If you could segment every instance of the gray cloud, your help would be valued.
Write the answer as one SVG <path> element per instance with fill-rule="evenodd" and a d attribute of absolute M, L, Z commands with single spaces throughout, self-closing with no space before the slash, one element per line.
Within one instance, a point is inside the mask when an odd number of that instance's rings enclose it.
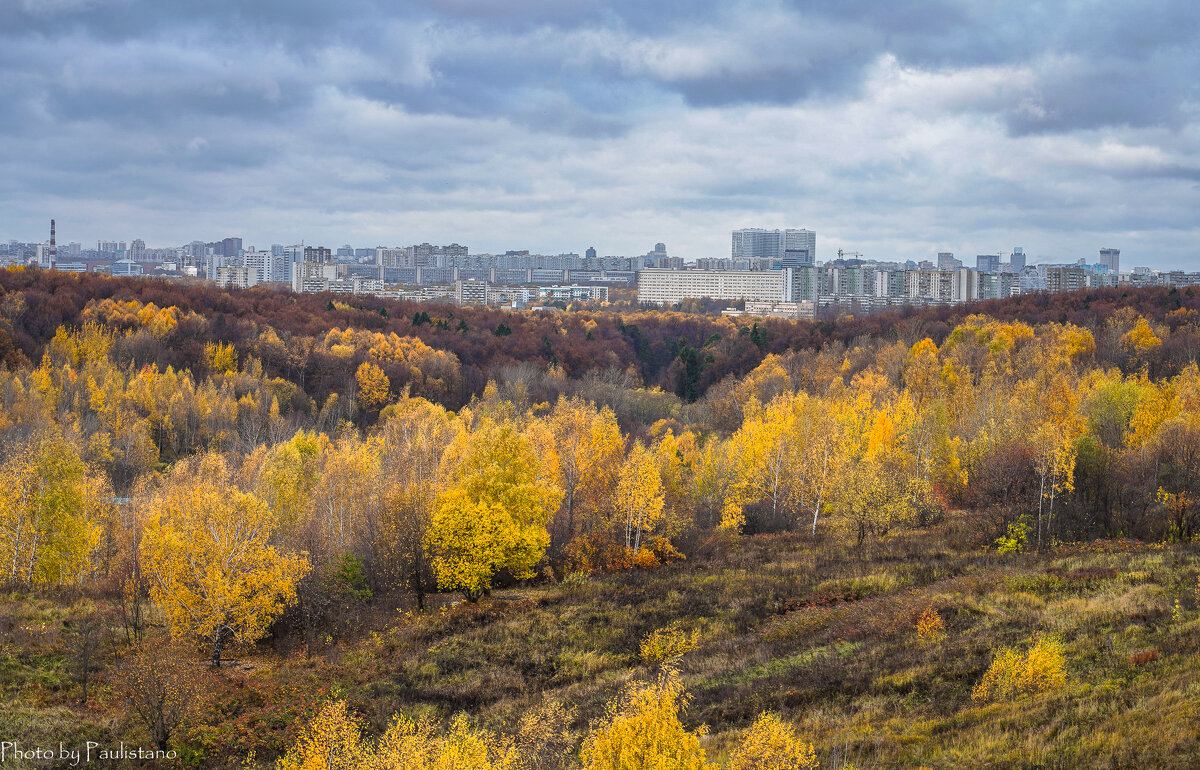
<path fill-rule="evenodd" d="M 660 239 L 685 256 L 724 254 L 731 227 L 803 225 L 818 229 L 823 257 L 842 246 L 884 257 L 918 256 L 948 246 L 984 253 L 1009 240 L 1075 257 L 1126 241 L 1162 264 L 1195 265 L 1200 172 L 1199 10 L 1178 0 L 1137 7 L 1111 0 L 1071 4 L 853 0 L 648 3 L 643 0 L 580 3 L 563 0 L 286 1 L 14 0 L 0 4 L 0 85 L 6 116 L 0 127 L 0 238 L 37 238 L 52 215 L 70 240 L 133 236 L 166 244 L 237 231 L 253 243 L 307 239 L 375 244 L 457 239 L 477 250 L 512 248 L 640 253 Z"/>

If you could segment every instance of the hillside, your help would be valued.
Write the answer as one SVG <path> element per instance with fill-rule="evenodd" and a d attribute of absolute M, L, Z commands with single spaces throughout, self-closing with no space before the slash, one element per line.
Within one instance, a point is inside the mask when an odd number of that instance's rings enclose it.
<path fill-rule="evenodd" d="M 192 765 L 218 766 L 252 752 L 266 761 L 293 743 L 299 724 L 314 715 L 323 699 L 335 696 L 363 715 L 368 733 L 382 732 L 394 711 L 433 713 L 445 718 L 463 709 L 486 727 L 505 732 L 550 699 L 574 706 L 564 745 L 570 753 L 626 682 L 654 676 L 639 654 L 639 643 L 650 631 L 675 623 L 699 634 L 698 645 L 678 663 L 692 703 L 682 712 L 685 725 L 711 728 L 703 744 L 710 757 L 721 758 L 764 708 L 793 721 L 824 767 L 1193 767 L 1200 759 L 1197 731 L 1198 633 L 1196 602 L 1197 550 L 1120 542 L 1063 548 L 1043 556 L 998 555 L 957 545 L 960 523 L 908 533 L 863 556 L 793 537 L 757 536 L 735 543 L 717 543 L 681 565 L 504 591 L 480 606 L 460 602 L 422 619 L 376 609 L 353 636 L 310 656 L 270 649 L 248 650 L 218 676 L 192 661 L 186 676 L 198 678 L 194 707 L 175 744 Z M 6 656 L 3 732 L 33 742 L 139 739 L 140 725 L 122 710 L 120 669 L 100 676 L 89 708 L 77 706 L 78 687 L 68 679 L 70 646 L 57 623 L 77 616 L 90 601 L 8 595 L 2 612 L 24 630 L 23 651 Z M 1026 649 L 1040 632 L 1063 640 L 1066 684 L 1049 694 L 979 704 L 970 697 L 1000 645 Z M 945 619 L 944 637 L 926 642 L 916 633 L 919 616 L 931 607 Z M 1184 617 L 1171 617 L 1176 598 Z"/>
<path fill-rule="evenodd" d="M 792 757 L 786 767 L 1187 767 L 1196 763 L 1200 507 L 1200 291 L 1097 291 L 824 323 L 735 321 L 701 315 L 578 308 L 552 314 L 416 305 L 11 270 L 0 272 L 0 639 L 0 742 L 140 747 L 197 767 L 356 767 L 633 768 L 627 753 L 674 751 L 678 767 L 762 768 L 769 757 Z M 122 756 L 124 766 L 161 767 L 161 759 Z"/>

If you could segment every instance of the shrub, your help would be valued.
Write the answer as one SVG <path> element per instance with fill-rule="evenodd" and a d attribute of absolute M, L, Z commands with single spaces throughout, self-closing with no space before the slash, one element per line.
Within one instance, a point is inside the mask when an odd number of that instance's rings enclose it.
<path fill-rule="evenodd" d="M 1059 689 L 1065 684 L 1065 660 L 1061 642 L 1049 637 L 1039 636 L 1024 657 L 1015 648 L 1005 648 L 997 654 L 988 670 L 973 690 L 972 699 L 978 702 L 985 702 L 989 700 L 1010 700 L 1020 696 L 1049 692 Z"/>
<path fill-rule="evenodd" d="M 611 707 L 608 722 L 591 733 L 585 741 L 581 753 L 584 770 L 700 770 L 705 766 L 705 753 L 698 743 L 704 729 L 693 732 L 686 730 L 679 718 L 679 711 L 687 703 L 677 674 L 668 668 L 659 677 L 656 683 L 635 685 L 627 690 L 623 699 Z"/>
<path fill-rule="evenodd" d="M 749 730 L 740 745 L 736 747 L 730 757 L 728 770 L 798 770 L 818 767 L 813 745 L 802 741 L 789 726 L 772 713 L 763 713 Z"/>
<path fill-rule="evenodd" d="M 932 643 L 940 641 L 945 635 L 945 625 L 941 615 L 930 605 L 919 618 L 916 628 L 918 639 L 924 643 Z"/>
<path fill-rule="evenodd" d="M 632 553 L 630 561 L 633 567 L 644 569 L 649 569 L 660 566 L 660 562 L 653 552 L 647 548 L 643 547 Z"/>
<path fill-rule="evenodd" d="M 277 764 L 278 770 L 351 770 L 368 764 L 370 749 L 362 741 L 359 723 L 348 711 L 345 702 L 335 701 L 327 704 L 305 727 L 290 750 Z"/>
<path fill-rule="evenodd" d="M 699 639 L 699 630 L 694 630 L 690 635 L 683 630 L 678 623 L 651 632 L 641 643 L 640 651 L 643 661 L 649 664 L 661 664 L 678 658 L 697 647 Z"/>
<path fill-rule="evenodd" d="M 656 536 L 651 538 L 646 542 L 649 549 L 654 555 L 659 563 L 666 564 L 687 559 L 685 555 L 676 548 L 667 537 L 660 536 Z"/>
<path fill-rule="evenodd" d="M 548 699 L 536 708 L 526 713 L 519 722 L 517 736 L 517 745 L 523 760 L 523 770 L 549 770 L 569 766 L 568 758 L 574 745 L 569 726 L 574 720 L 577 712 L 574 707 L 565 707 L 558 700 Z"/>
<path fill-rule="evenodd" d="M 1006 534 L 994 540 L 1000 554 L 1024 552 L 1026 546 L 1030 524 L 1028 516 L 1022 516 L 1015 521 L 1008 524 Z"/>
<path fill-rule="evenodd" d="M 1159 660 L 1159 653 L 1157 649 L 1150 649 L 1134 653 L 1129 656 L 1130 665 L 1139 666 L 1155 661 Z"/>
<path fill-rule="evenodd" d="M 376 743 L 363 739 L 359 722 L 348 711 L 344 701 L 329 702 L 306 727 L 293 746 L 277 764 L 277 770 L 383 770 L 437 768 L 471 768 L 475 770 L 511 770 L 517 766 L 517 753 L 513 744 L 486 731 L 471 728 L 464 714 L 455 717 L 448 730 L 440 735 L 429 720 L 416 721 L 398 716 Z"/>
<path fill-rule="evenodd" d="M 123 673 L 123 695 L 129 711 L 146 727 L 156 747 L 160 750 L 167 750 L 169 743 L 192 706 L 197 688 L 194 675 L 178 662 L 185 654 L 181 651 L 170 647 L 149 646 L 130 657 Z"/>

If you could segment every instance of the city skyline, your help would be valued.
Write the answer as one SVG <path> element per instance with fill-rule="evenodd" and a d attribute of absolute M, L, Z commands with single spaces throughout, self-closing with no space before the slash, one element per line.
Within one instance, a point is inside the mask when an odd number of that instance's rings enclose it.
<path fill-rule="evenodd" d="M 1104 264 L 1106 251 L 1120 253 L 1121 249 L 1110 246 L 1100 247 L 1091 254 L 1068 258 L 1051 255 L 1030 254 L 1023 246 L 1015 246 L 989 253 L 971 254 L 933 250 L 921 255 L 874 255 L 847 251 L 845 258 L 859 258 L 868 262 L 921 262 L 927 258 L 936 264 L 937 256 L 947 254 L 956 257 L 966 266 L 974 266 L 976 257 L 995 257 L 998 264 L 1008 259 L 1014 249 L 1019 255 L 1028 259 L 1028 264 L 1073 264 L 1083 259 L 1086 264 Z M 246 251 L 270 252 L 273 247 L 308 245 L 335 250 L 349 246 L 356 250 L 384 248 L 388 250 L 410 248 L 421 244 L 431 245 L 430 241 L 407 240 L 373 244 L 349 243 L 343 238 L 324 242 L 285 239 L 275 242 L 259 242 L 239 236 L 229 236 L 222 240 L 244 242 Z M 78 245 L 81 250 L 91 250 L 94 243 L 98 251 L 123 251 L 128 247 L 132 252 L 139 243 L 143 251 L 186 248 L 191 245 L 212 242 L 194 238 L 171 242 L 148 243 L 142 238 L 125 239 L 108 237 L 97 239 L 58 239 L 59 251 L 69 244 Z M 539 251 L 526 248 L 470 249 L 471 254 L 501 255 L 511 251 L 521 251 L 548 256 L 581 255 L 594 251 L 601 256 L 636 257 L 654 254 L 655 248 L 666 244 L 656 241 L 648 251 L 620 254 L 593 247 Z M 668 248 L 667 255 L 684 257 L 687 261 L 721 259 L 730 256 L 727 246 L 724 255 L 680 255 Z M 35 238 L 0 238 L 0 243 L 41 244 L 49 241 Z M 815 242 L 815 232 L 809 228 L 778 228 L 779 232 L 804 233 Z M 1160 268 L 1155 264 L 1126 261 L 1125 272 L 1134 267 Z M 828 262 L 841 257 L 838 253 L 821 255 L 818 248 L 816 262 Z M 745 227 L 733 231 L 735 240 L 738 232 L 759 230 L 770 231 L 763 228 Z M 458 241 L 448 241 L 456 246 Z"/>
<path fill-rule="evenodd" d="M 1152 13 L 1114 1 L 1058 8 L 1029 5 L 738 2 L 568 4 L 544 0 L 499 8 L 472 0 L 270 4 L 149 2 L 145 0 L 20 0 L 0 6 L 0 75 L 9 119 L 0 128 L 0 240 L 43 240 L 49 219 L 59 219 L 60 242 L 140 238 L 153 247 L 239 233 L 248 244 L 460 242 L 481 253 L 517 249 L 639 255 L 660 240 L 684 258 L 723 257 L 733 229 L 811 227 L 821 234 L 816 259 L 825 261 L 842 248 L 880 259 L 930 259 L 947 250 L 965 261 L 1023 244 L 1035 262 L 1093 260 L 1101 247 L 1120 248 L 1124 265 L 1193 270 L 1200 259 L 1200 102 L 1191 72 L 1200 71 L 1200 14 L 1189 2 L 1162 3 Z"/>

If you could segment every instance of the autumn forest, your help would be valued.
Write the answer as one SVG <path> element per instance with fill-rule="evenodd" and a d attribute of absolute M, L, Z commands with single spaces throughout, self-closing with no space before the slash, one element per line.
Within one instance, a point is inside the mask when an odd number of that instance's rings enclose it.
<path fill-rule="evenodd" d="M 664 769 L 674 768 L 1193 766 L 1200 761 L 1200 366 L 1200 290 L 1106 289 L 819 322 L 720 317 L 699 304 L 668 312 L 580 305 L 536 313 L 444 306 L 11 269 L 0 275 L 0 740 L 22 746 L 142 746 L 151 757 L 122 758 L 125 767 Z M 18 757 L 13 767 L 56 766 Z"/>

